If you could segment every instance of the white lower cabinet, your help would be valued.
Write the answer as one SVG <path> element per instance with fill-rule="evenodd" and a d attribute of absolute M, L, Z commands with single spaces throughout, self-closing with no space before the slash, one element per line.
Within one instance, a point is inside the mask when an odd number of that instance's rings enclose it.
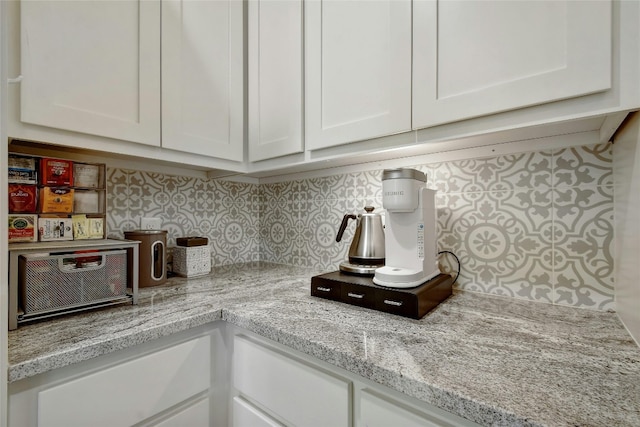
<path fill-rule="evenodd" d="M 129 426 L 151 417 L 209 388 L 210 380 L 210 337 L 202 337 L 175 346 L 62 384 L 42 391 L 38 393 L 38 427 L 73 426 Z"/>
<path fill-rule="evenodd" d="M 232 409 L 233 417 L 233 427 L 280 427 L 282 425 L 248 402 L 240 397 L 237 396 L 233 398 L 233 411 Z"/>
<path fill-rule="evenodd" d="M 244 336 L 235 336 L 232 361 L 232 385 L 241 396 L 256 403 L 287 424 L 301 426 L 350 426 L 351 390 L 351 381 L 320 370 L 312 366 L 257 343 Z"/>
<path fill-rule="evenodd" d="M 418 409 L 368 388 L 357 391 L 357 402 L 356 427 L 387 427 L 391 426 L 414 427 L 445 427 L 474 426 L 476 424 L 444 412 L 434 408 L 430 410 L 423 408 Z"/>
<path fill-rule="evenodd" d="M 231 426 L 236 427 L 289 426 L 380 427 L 400 426 L 405 427 L 430 427 L 477 426 L 479 425 L 431 405 L 417 400 L 361 377 L 236 328 L 231 328 L 233 336 L 233 346 L 231 360 Z"/>
<path fill-rule="evenodd" d="M 165 419 L 157 423 L 151 424 L 157 427 L 188 427 L 207 426 L 211 425 L 210 408 L 211 404 L 209 398 L 203 398 L 195 403 L 179 411 Z"/>
<path fill-rule="evenodd" d="M 123 426 L 208 426 L 212 417 L 210 391 L 212 380 L 212 335 L 205 335 L 173 343 L 162 340 L 160 348 L 144 345 L 124 350 L 122 354 L 105 355 L 103 360 L 92 360 L 54 371 L 10 385 L 9 408 L 9 425 L 22 427 Z"/>

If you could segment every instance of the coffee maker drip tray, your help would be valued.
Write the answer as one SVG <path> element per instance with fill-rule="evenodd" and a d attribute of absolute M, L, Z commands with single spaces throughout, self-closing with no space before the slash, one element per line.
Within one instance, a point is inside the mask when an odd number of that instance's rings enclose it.
<path fill-rule="evenodd" d="M 337 271 L 312 277 L 311 282 L 311 295 L 318 297 L 337 301 L 394 314 L 415 319 L 421 318 L 440 303 L 448 298 L 452 293 L 453 278 L 449 275 L 441 274 L 414 288 L 390 288 L 377 285 L 373 283 L 372 277 L 360 276 Z"/>

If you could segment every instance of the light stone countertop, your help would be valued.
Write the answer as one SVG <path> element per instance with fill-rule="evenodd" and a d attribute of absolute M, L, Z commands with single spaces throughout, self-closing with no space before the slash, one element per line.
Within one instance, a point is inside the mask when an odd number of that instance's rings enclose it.
<path fill-rule="evenodd" d="M 211 275 L 193 279 L 173 278 L 165 286 L 141 289 L 139 306 L 124 305 L 21 326 L 9 334 L 9 382 L 15 381 L 214 321 L 223 320 L 463 417 L 485 425 L 640 426 L 640 350 L 614 313 L 584 310 L 459 291 L 419 321 L 316 298 L 310 296 L 310 277 L 321 272 L 273 264 L 255 263 L 215 268 Z"/>

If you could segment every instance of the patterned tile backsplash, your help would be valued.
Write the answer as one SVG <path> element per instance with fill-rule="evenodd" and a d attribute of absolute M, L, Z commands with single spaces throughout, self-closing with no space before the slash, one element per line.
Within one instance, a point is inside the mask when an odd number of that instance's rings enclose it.
<path fill-rule="evenodd" d="M 608 144 L 412 166 L 426 173 L 429 187 L 438 190 L 438 249 L 454 251 L 463 266 L 456 286 L 461 289 L 558 304 L 602 310 L 614 309 L 613 242 L 613 193 L 612 152 Z M 139 228 L 139 217 L 160 217 L 169 233 L 168 246 L 175 246 L 175 238 L 188 235 L 204 235 L 210 238 L 213 266 L 260 260 L 333 271 L 345 258 L 356 225 L 349 225 L 341 243 L 334 242 L 343 214 L 361 212 L 367 204 L 382 210 L 382 170 L 345 174 L 262 185 L 181 177 L 109 168 L 108 227 L 110 236 L 123 237 L 123 231 Z M 452 271 L 457 267 L 453 258 L 445 254 L 441 259 L 443 270 Z"/>
<path fill-rule="evenodd" d="M 258 261 L 260 257 L 259 231 L 261 202 L 260 187 L 256 185 L 171 176 L 161 174 L 110 168 L 107 172 L 108 184 L 107 207 L 108 216 L 107 221 L 108 235 L 112 237 L 123 238 L 124 231 L 139 229 L 141 217 L 156 217 L 162 219 L 163 229 L 168 230 L 168 247 L 175 246 L 176 237 L 199 235 L 209 237 L 212 255 L 212 265 L 226 265 L 239 262 Z"/>

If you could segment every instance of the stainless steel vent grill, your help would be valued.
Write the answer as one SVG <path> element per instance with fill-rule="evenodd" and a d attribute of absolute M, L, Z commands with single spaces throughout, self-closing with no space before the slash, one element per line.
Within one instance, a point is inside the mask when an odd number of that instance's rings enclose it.
<path fill-rule="evenodd" d="M 19 263 L 21 298 L 22 305 L 25 315 L 38 314 L 92 304 L 119 298 L 127 297 L 127 257 L 126 250 L 113 250 L 55 255 L 38 255 L 20 256 Z"/>

